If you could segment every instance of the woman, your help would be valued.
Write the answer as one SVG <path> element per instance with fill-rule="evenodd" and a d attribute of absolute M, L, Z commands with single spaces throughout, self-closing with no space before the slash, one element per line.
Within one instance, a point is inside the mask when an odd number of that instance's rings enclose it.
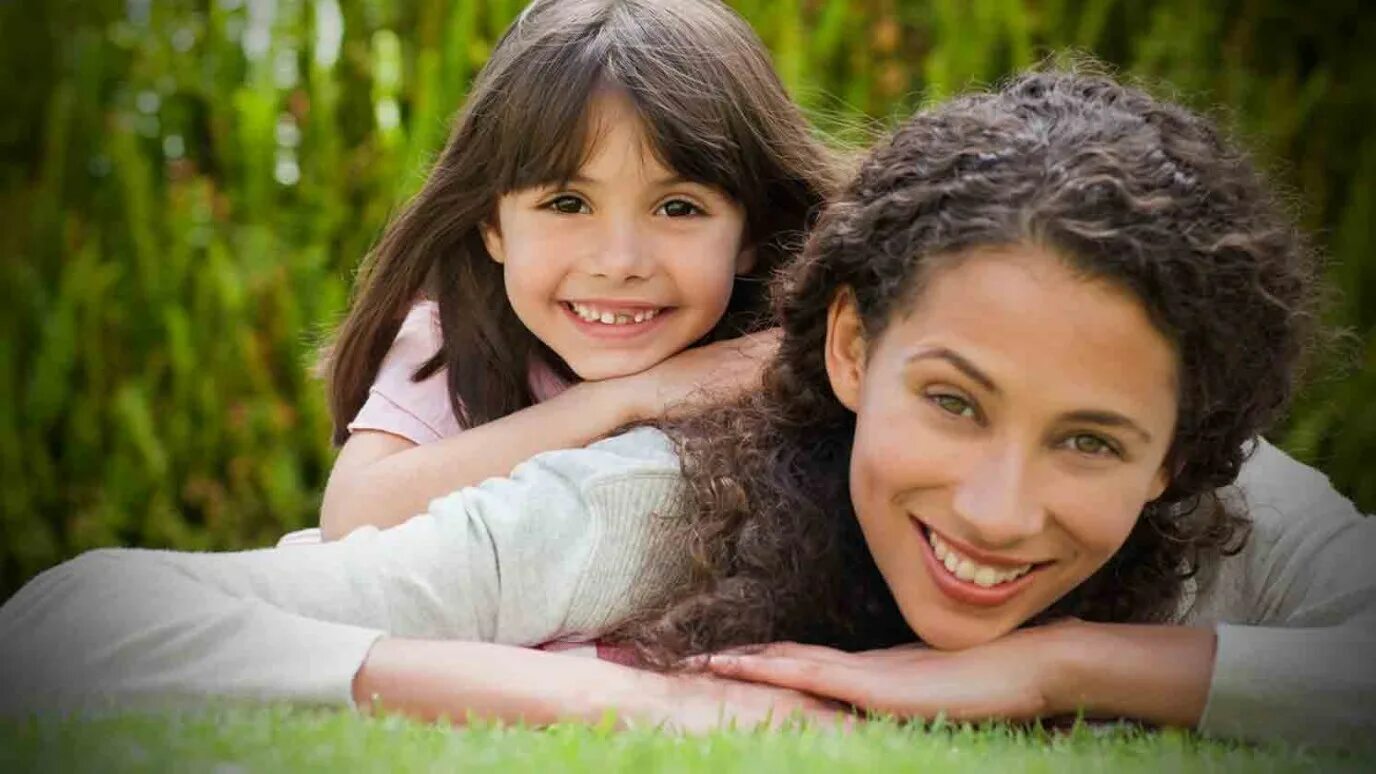
<path fill-rule="evenodd" d="M 792 708 L 821 717 L 828 698 L 912 716 L 1025 717 L 1079 710 L 1244 736 L 1339 742 L 1371 729 L 1376 680 L 1360 658 L 1372 649 L 1376 586 L 1360 560 L 1376 548 L 1376 531 L 1317 476 L 1253 439 L 1285 405 L 1312 326 L 1313 269 L 1303 242 L 1248 163 L 1198 117 L 1103 78 L 1050 73 L 1024 76 L 997 93 L 964 97 L 914 117 L 865 163 L 847 192 L 828 209 L 781 295 L 782 344 L 759 396 L 657 429 L 643 427 L 583 449 L 541 454 L 512 473 L 434 501 L 428 513 L 387 531 L 364 529 L 335 544 L 219 555 L 109 550 L 89 553 L 36 578 L 0 610 L 0 657 L 11 709 L 215 696 L 383 705 L 422 717 L 593 718 L 614 707 L 627 717 L 699 727 L 726 713 L 745 720 Z M 578 636 L 623 642 L 647 664 L 669 668 L 698 653 L 718 673 L 812 692 L 634 670 L 611 663 L 509 647 Z M 722 649 L 777 640 L 805 643 L 744 655 Z M 1249 452 L 1254 453 L 1243 491 L 1228 488 Z M 938 650 L 884 649 L 918 639 Z"/>

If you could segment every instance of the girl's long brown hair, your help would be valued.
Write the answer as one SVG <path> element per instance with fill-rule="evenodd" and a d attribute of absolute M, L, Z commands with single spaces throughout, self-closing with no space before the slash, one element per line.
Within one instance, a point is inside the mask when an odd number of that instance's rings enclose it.
<path fill-rule="evenodd" d="M 438 301 L 443 348 L 414 376 L 421 379 L 445 367 L 454 411 L 468 427 L 499 418 L 533 403 L 526 378 L 531 356 L 549 357 L 554 368 L 564 367 L 518 320 L 506 300 L 501 270 L 484 248 L 479 229 L 502 194 L 574 176 L 589 150 L 588 108 L 599 89 L 617 89 L 635 105 L 652 147 L 663 163 L 684 177 L 719 188 L 741 202 L 747 215 L 747 238 L 757 253 L 752 275 L 738 279 L 728 310 L 712 336 L 724 338 L 761 327 L 765 319 L 763 280 L 797 249 L 821 204 L 835 192 L 838 166 L 786 94 L 761 43 L 747 23 L 717 0 L 535 0 L 507 30 L 479 75 L 444 149 L 422 188 L 392 223 L 361 268 L 355 298 L 324 360 L 336 444 L 347 439 L 346 425 L 359 410 L 408 309 L 422 294 Z"/>
<path fill-rule="evenodd" d="M 961 97 L 912 118 L 864 162 L 857 177 L 823 215 L 801 258 L 780 284 L 777 307 L 784 337 L 761 394 L 664 425 L 681 453 L 686 484 L 683 544 L 690 558 L 689 578 L 617 632 L 653 665 L 668 666 L 682 656 L 734 645 L 788 639 L 851 648 L 873 648 L 913 639 L 858 530 L 847 484 L 855 419 L 831 392 L 823 359 L 828 304 L 842 287 L 854 292 L 869 341 L 882 335 L 889 321 L 919 303 L 926 282 L 970 247 L 1045 244 L 1086 277 L 1116 283 L 1136 296 L 1179 355 L 1178 426 L 1165 462 L 1175 474 L 1163 496 L 1147 504 L 1124 545 L 1106 565 L 1047 613 L 1104 621 L 1166 621 L 1176 613 L 1185 580 L 1241 546 L 1249 522 L 1224 506 L 1214 492 L 1234 481 L 1251 441 L 1287 404 L 1314 325 L 1315 263 L 1298 229 L 1247 158 L 1202 117 L 1101 76 L 1046 71 L 1024 75 L 998 91 Z"/>

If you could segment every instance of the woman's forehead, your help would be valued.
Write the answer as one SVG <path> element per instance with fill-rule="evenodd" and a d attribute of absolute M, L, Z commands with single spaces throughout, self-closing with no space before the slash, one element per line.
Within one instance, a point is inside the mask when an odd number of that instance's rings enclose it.
<path fill-rule="evenodd" d="M 981 367 L 995 383 L 1017 390 L 1054 394 L 1067 401 L 1098 399 L 1137 405 L 1150 412 L 1174 412 L 1178 358 L 1173 345 L 1156 328 L 1142 303 L 1130 292 L 1104 280 L 1086 278 L 1053 253 L 1037 247 L 1014 247 L 972 251 L 933 273 L 905 309 L 899 309 L 884 336 L 890 345 L 907 350 L 938 345 L 953 349 Z"/>

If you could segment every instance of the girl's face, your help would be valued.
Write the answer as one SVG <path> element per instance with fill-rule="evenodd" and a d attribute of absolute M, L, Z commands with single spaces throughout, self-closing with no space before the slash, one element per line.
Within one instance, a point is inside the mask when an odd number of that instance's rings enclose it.
<path fill-rule="evenodd" d="M 941 648 L 962 648 L 1003 635 L 1043 610 L 1098 570 L 1124 542 L 1145 504 L 1161 494 L 1169 480 L 1163 464 L 1176 422 L 1176 354 L 1132 295 L 1109 284 L 1076 276 L 1057 256 L 1034 246 L 971 250 L 935 272 L 915 303 L 900 311 L 876 341 L 863 340 L 851 295 L 843 292 L 830 308 L 826 363 L 836 394 L 858 416 L 850 473 L 851 496 L 866 541 L 907 622 L 927 644 Z"/>
<path fill-rule="evenodd" d="M 691 345 L 715 327 L 727 308 L 735 275 L 750 270 L 753 254 L 744 246 L 745 212 L 735 200 L 717 189 L 683 179 L 655 158 L 633 105 L 623 96 L 609 92 L 596 98 L 590 118 L 596 145 L 574 179 L 562 186 L 546 185 L 501 196 L 494 221 L 482 229 L 490 256 L 503 265 L 507 296 L 520 321 L 586 381 L 640 372 Z"/>

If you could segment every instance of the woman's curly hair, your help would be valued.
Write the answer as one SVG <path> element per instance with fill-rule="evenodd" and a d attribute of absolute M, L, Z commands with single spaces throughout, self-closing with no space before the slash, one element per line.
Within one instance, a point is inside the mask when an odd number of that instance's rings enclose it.
<path fill-rule="evenodd" d="M 1104 621 L 1164 621 L 1173 618 L 1187 578 L 1243 545 L 1249 522 L 1226 506 L 1214 491 L 1235 481 L 1251 440 L 1280 414 L 1291 395 L 1315 325 L 1315 260 L 1294 221 L 1247 158 L 1201 116 L 1100 75 L 1052 71 L 1022 75 L 995 92 L 966 95 L 915 115 L 866 159 L 849 187 L 824 213 L 798 261 L 777 279 L 775 305 L 783 330 L 782 346 L 765 373 L 763 393 L 663 425 L 680 450 L 686 482 L 685 544 L 691 558 L 690 579 L 668 599 L 624 626 L 621 633 L 650 664 L 667 665 L 680 656 L 738 644 L 786 639 L 850 648 L 877 647 L 913 639 L 859 532 L 846 481 L 856 418 L 833 396 L 823 363 L 828 306 L 841 287 L 853 290 L 868 340 L 881 336 L 890 320 L 917 302 L 928 278 L 974 247 L 1028 244 L 1046 246 L 1080 274 L 1132 290 L 1178 355 L 1178 421 L 1166 462 L 1172 474 L 1168 489 L 1146 507 L 1124 545 L 1104 567 L 1047 613 Z"/>

